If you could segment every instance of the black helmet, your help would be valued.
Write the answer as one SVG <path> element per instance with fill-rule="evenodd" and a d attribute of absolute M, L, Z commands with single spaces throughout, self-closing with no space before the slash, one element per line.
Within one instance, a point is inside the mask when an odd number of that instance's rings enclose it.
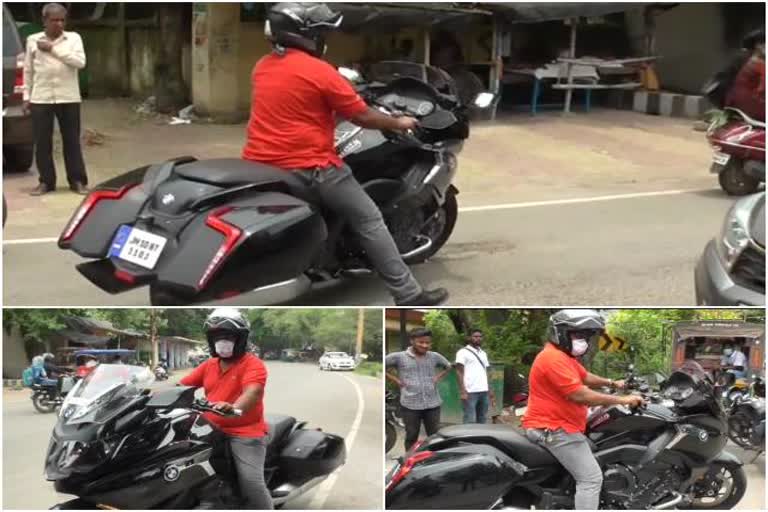
<path fill-rule="evenodd" d="M 238 358 L 246 353 L 246 348 L 250 332 L 250 322 L 238 309 L 225 307 L 215 309 L 207 318 L 204 324 L 204 328 L 206 335 L 209 348 L 211 355 L 218 356 L 215 347 L 216 342 L 225 339 L 231 340 L 235 342 L 232 358 Z"/>
<path fill-rule="evenodd" d="M 273 44 L 284 47 L 296 48 L 307 52 L 317 57 L 323 56 L 326 48 L 325 39 L 327 32 L 338 29 L 342 22 L 343 17 L 341 13 L 332 11 L 325 3 L 277 3 L 269 9 L 265 26 L 265 35 Z"/>
<path fill-rule="evenodd" d="M 753 52 L 758 44 L 765 44 L 765 36 L 764 29 L 757 29 L 745 35 L 742 41 L 742 47 Z"/>
<path fill-rule="evenodd" d="M 599 337 L 605 331 L 605 322 L 601 315 L 595 310 L 583 309 L 565 309 L 554 314 L 549 318 L 548 340 L 569 355 L 573 355 L 572 350 L 571 335 L 577 333 L 583 333 L 585 339 L 591 342 L 595 337 Z"/>

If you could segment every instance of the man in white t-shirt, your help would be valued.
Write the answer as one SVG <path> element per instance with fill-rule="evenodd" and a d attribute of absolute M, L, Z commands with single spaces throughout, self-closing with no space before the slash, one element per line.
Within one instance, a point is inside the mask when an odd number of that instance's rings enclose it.
<path fill-rule="evenodd" d="M 471 330 L 468 344 L 457 352 L 455 361 L 460 391 L 460 397 L 463 403 L 464 414 L 463 423 L 486 423 L 489 405 L 495 406 L 495 398 L 489 384 L 488 370 L 490 366 L 487 354 L 481 347 L 483 336 L 482 330 L 476 329 Z"/>

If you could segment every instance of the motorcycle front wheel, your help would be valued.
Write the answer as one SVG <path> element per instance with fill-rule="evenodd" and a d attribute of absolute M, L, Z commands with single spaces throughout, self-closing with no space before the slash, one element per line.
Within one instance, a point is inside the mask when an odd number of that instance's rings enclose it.
<path fill-rule="evenodd" d="M 746 474 L 742 466 L 729 463 L 717 462 L 712 464 L 704 477 L 694 484 L 690 492 L 693 494 L 692 502 L 684 508 L 698 510 L 724 510 L 734 508 L 740 501 L 746 492 L 747 480 Z"/>
<path fill-rule="evenodd" d="M 756 449 L 753 445 L 754 427 L 761 421 L 744 410 L 742 410 L 731 415 L 728 419 L 728 436 L 734 443 L 743 448 L 748 449 Z"/>
<path fill-rule="evenodd" d="M 56 408 L 55 404 L 46 403 L 46 396 L 42 394 L 35 394 L 32 398 L 33 405 L 35 409 L 39 412 L 44 414 L 53 413 Z"/>
<path fill-rule="evenodd" d="M 406 263 L 411 264 L 423 263 L 437 253 L 449 239 L 456 224 L 458 212 L 458 206 L 456 196 L 453 191 L 448 191 L 445 202 L 432 216 L 426 224 L 422 232 L 432 240 L 432 245 L 428 251 L 409 259 Z"/>
<path fill-rule="evenodd" d="M 731 159 L 719 173 L 719 183 L 722 189 L 730 195 L 737 196 L 742 196 L 751 194 L 757 191 L 761 182 L 756 178 L 747 174 L 744 170 L 743 162 Z"/>
<path fill-rule="evenodd" d="M 385 425 L 385 435 L 386 433 L 385 453 L 389 453 L 395 445 L 397 440 L 397 432 L 395 426 L 391 422 L 387 421 Z"/>

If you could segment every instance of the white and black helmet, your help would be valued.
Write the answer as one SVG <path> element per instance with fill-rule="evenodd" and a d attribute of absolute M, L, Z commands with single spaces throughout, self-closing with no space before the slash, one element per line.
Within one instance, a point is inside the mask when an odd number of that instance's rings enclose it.
<path fill-rule="evenodd" d="M 566 353 L 571 355 L 572 349 L 571 336 L 576 333 L 581 333 L 591 343 L 605 331 L 605 320 L 597 311 L 589 309 L 563 309 L 550 316 L 547 335 L 549 341 L 553 343 Z"/>
<path fill-rule="evenodd" d="M 326 49 L 325 38 L 328 32 L 338 29 L 341 25 L 343 17 L 341 13 L 333 11 L 324 3 L 285 2 L 276 4 L 269 9 L 265 26 L 265 35 L 273 44 L 288 48 L 296 48 L 307 52 L 317 57 L 323 57 Z"/>
<path fill-rule="evenodd" d="M 218 308 L 211 312 L 204 323 L 204 327 L 210 352 L 212 355 L 216 355 L 215 346 L 215 342 L 224 339 L 230 339 L 236 342 L 233 353 L 234 358 L 239 357 L 245 353 L 250 332 L 250 321 L 237 308 L 224 307 Z"/>

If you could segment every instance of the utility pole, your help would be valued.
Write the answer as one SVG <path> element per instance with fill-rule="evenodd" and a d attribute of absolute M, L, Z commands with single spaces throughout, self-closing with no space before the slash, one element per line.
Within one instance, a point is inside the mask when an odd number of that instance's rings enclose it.
<path fill-rule="evenodd" d="M 362 354 L 363 348 L 364 326 L 364 318 L 365 310 L 360 307 L 358 315 L 357 335 L 356 344 L 356 357 L 358 357 Z"/>
<path fill-rule="evenodd" d="M 150 362 L 150 366 L 153 367 L 157 365 L 159 361 L 159 351 L 157 335 L 157 310 L 153 309 L 150 309 L 150 338 L 152 350 L 152 361 Z"/>

